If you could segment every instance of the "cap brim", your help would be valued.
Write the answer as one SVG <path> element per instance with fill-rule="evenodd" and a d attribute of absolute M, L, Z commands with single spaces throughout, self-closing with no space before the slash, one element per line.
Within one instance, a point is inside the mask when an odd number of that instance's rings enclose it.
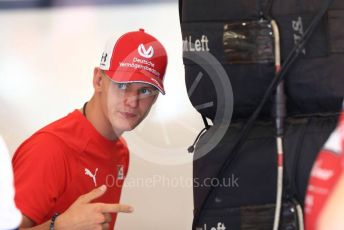
<path fill-rule="evenodd" d="M 105 74 L 112 80 L 119 83 L 143 83 L 151 85 L 157 89 L 165 96 L 165 92 L 162 81 L 158 78 L 154 76 L 154 75 L 147 72 L 146 73 L 138 72 L 114 71 L 105 70 Z"/>

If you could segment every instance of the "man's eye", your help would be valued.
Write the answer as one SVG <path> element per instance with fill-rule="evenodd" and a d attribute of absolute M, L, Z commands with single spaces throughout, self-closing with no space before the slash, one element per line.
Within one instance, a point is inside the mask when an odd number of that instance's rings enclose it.
<path fill-rule="evenodd" d="M 118 88 L 124 90 L 127 88 L 127 84 L 125 83 L 118 83 Z"/>
<path fill-rule="evenodd" d="M 140 91 L 141 94 L 146 95 L 150 95 L 152 92 L 152 90 L 147 88 L 142 88 Z"/>

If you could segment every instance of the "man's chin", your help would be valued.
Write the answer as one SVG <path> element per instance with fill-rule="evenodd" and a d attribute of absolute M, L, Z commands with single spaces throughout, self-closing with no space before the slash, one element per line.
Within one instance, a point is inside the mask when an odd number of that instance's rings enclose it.
<path fill-rule="evenodd" d="M 115 122 L 111 123 L 113 130 L 118 133 L 122 133 L 124 132 L 131 131 L 136 128 L 138 124 L 137 123 L 139 122 L 134 121 L 122 120 L 118 120 Z"/>
<path fill-rule="evenodd" d="M 137 125 L 133 126 L 135 125 L 130 126 L 132 125 L 129 125 L 124 127 L 120 127 L 116 130 L 118 130 L 123 133 L 124 132 L 126 132 L 131 131 L 135 129 Z"/>
<path fill-rule="evenodd" d="M 134 130 L 135 127 L 130 127 L 132 128 L 128 128 L 123 131 L 126 132 Z"/>

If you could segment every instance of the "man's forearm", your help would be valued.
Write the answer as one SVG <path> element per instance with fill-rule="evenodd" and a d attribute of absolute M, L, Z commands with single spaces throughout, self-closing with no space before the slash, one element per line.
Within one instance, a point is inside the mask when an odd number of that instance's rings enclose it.
<path fill-rule="evenodd" d="M 22 230 L 46 230 L 50 229 L 50 221 L 48 221 L 39 225 L 37 225 L 28 217 L 24 215 L 22 217 L 22 222 L 19 229 Z"/>
<path fill-rule="evenodd" d="M 42 224 L 31 227 L 22 227 L 22 226 L 18 229 L 23 230 L 46 230 L 50 229 L 50 221 L 48 221 Z"/>

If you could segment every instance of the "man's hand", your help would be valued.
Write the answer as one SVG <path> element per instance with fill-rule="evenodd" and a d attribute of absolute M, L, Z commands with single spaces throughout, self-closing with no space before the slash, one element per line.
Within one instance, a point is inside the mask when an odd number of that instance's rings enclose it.
<path fill-rule="evenodd" d="M 109 229 L 109 224 L 111 221 L 111 217 L 110 213 L 116 213 L 120 212 L 129 213 L 133 211 L 133 208 L 127 205 L 121 204 L 89 203 L 93 200 L 103 195 L 106 190 L 106 186 L 102 185 L 88 193 L 81 196 L 62 214 L 58 216 L 55 222 L 55 230 L 86 230 Z"/>

